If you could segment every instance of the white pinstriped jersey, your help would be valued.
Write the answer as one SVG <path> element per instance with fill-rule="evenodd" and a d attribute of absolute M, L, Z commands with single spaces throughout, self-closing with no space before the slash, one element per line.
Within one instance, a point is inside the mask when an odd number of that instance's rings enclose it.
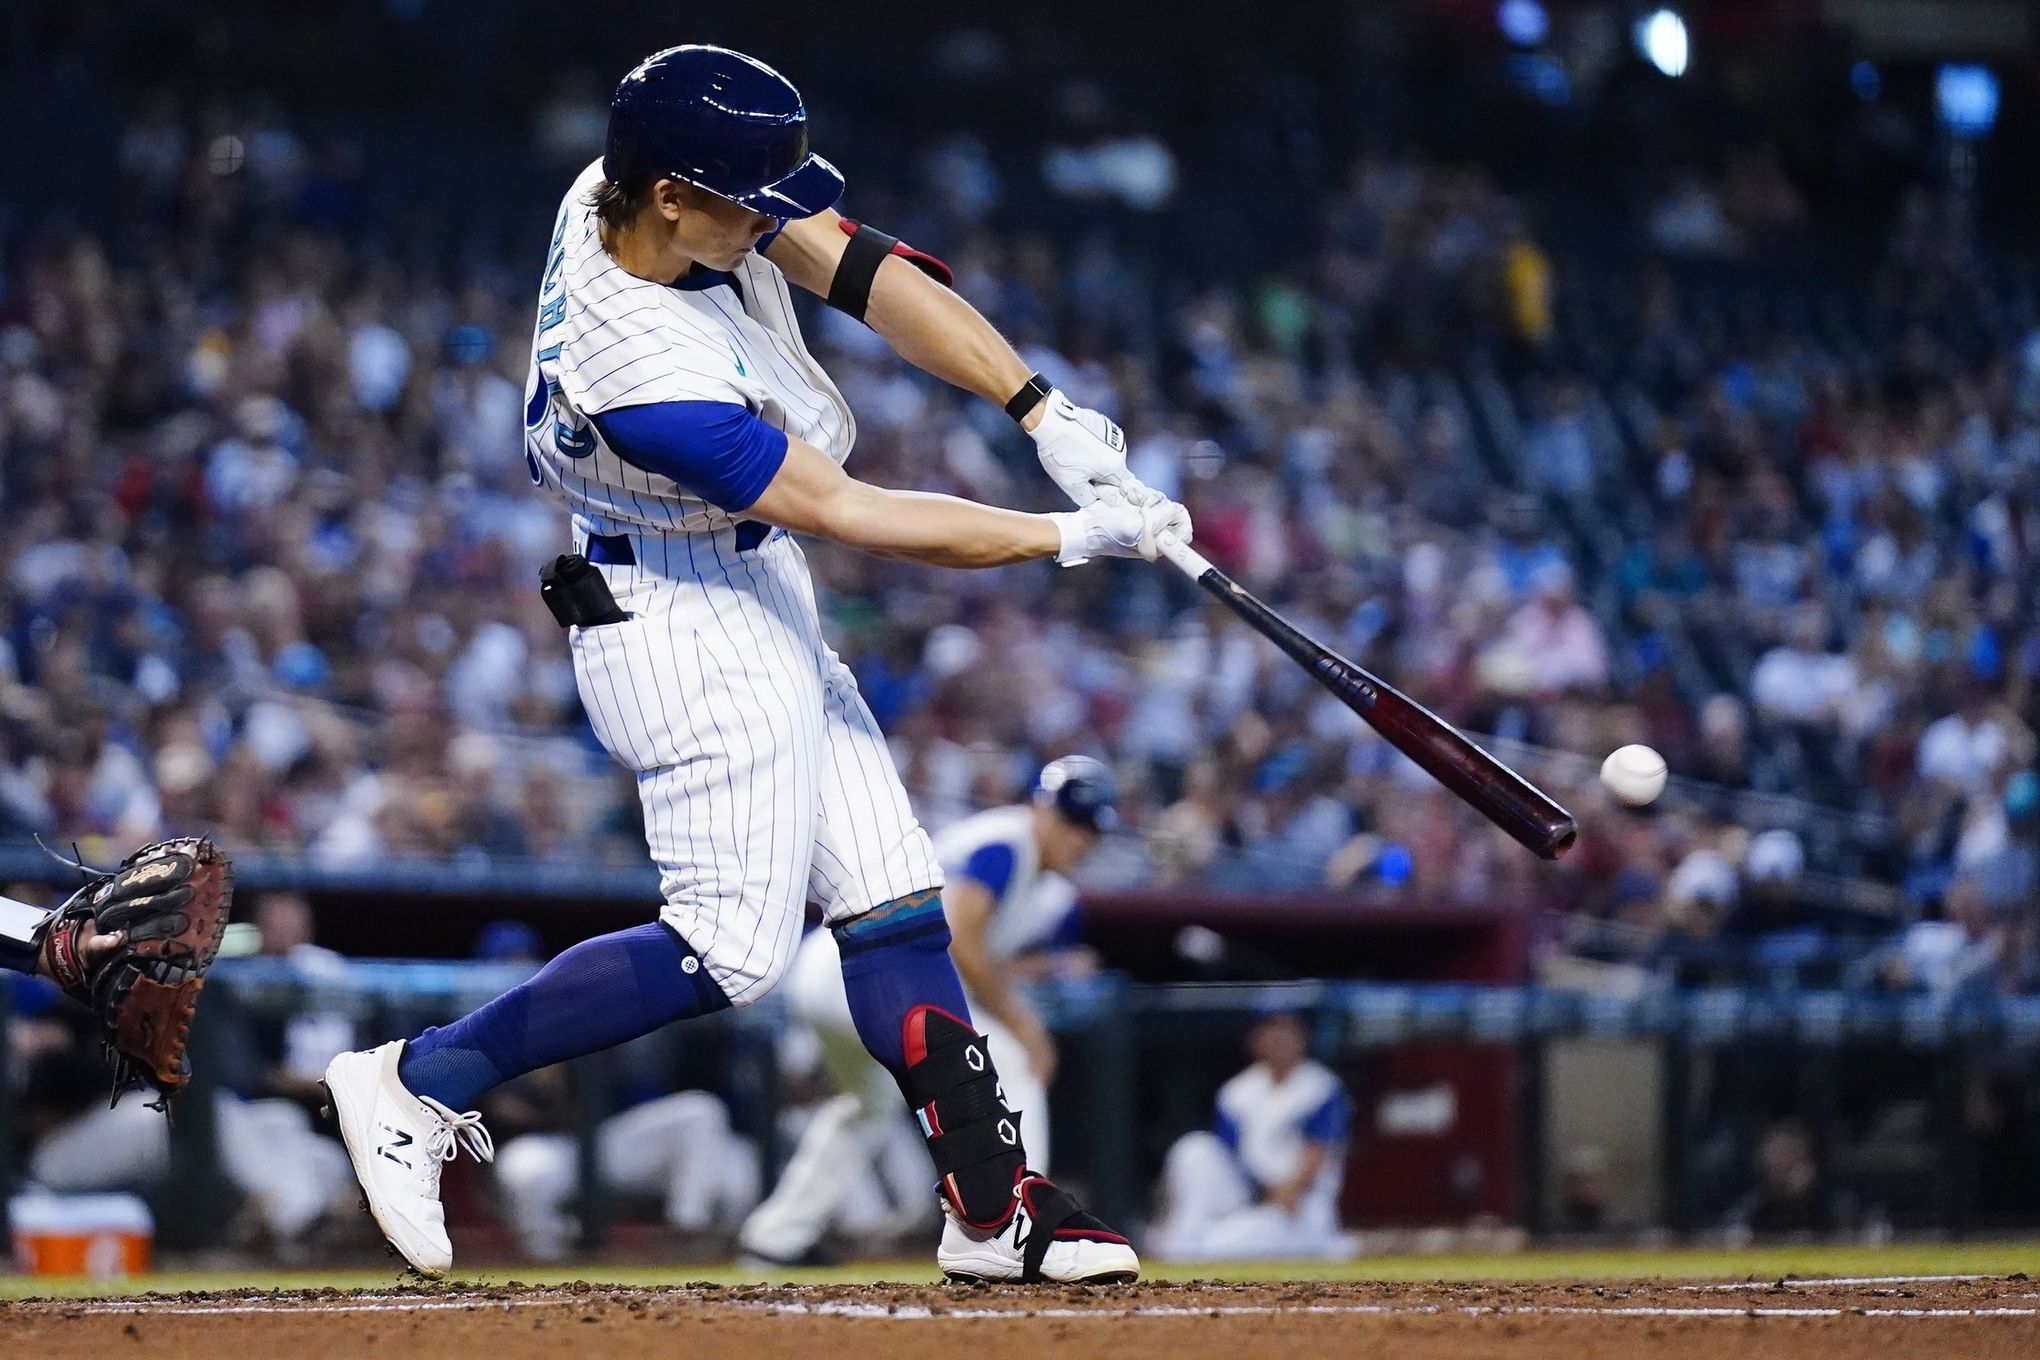
<path fill-rule="evenodd" d="M 589 418 L 615 407 L 671 401 L 720 401 L 743 405 L 767 422 L 843 461 L 855 440 L 855 422 L 834 383 L 804 346 L 782 272 L 754 251 L 730 274 L 737 287 L 682 288 L 639 279 L 622 269 L 603 248 L 589 193 L 602 179 L 599 160 L 580 174 L 561 205 L 545 263 L 526 400 L 526 454 L 533 480 L 564 498 L 583 532 L 609 534 L 648 528 L 671 532 L 727 528 L 732 518 L 665 477 L 628 464 L 608 447 Z"/>

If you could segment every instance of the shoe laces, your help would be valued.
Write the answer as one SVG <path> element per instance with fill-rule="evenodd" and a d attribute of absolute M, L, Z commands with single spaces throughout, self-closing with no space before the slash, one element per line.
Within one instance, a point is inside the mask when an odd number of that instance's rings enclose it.
<path fill-rule="evenodd" d="M 436 1116 L 438 1122 L 427 1136 L 424 1146 L 427 1157 L 449 1162 L 456 1159 L 460 1150 L 464 1148 L 479 1162 L 493 1162 L 494 1152 L 493 1138 L 484 1125 L 479 1111 L 456 1112 L 433 1098 L 420 1096 L 421 1103 Z"/>

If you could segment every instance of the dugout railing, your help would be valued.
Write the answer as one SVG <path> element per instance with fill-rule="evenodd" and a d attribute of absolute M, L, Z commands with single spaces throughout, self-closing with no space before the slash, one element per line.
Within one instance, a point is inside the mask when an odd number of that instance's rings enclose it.
<path fill-rule="evenodd" d="M 1317 1052 L 1346 1078 L 1357 1106 L 1348 1220 L 1363 1226 L 1515 1222 L 1538 1234 L 1561 1225 L 1554 1178 L 1569 1149 L 1554 1144 L 1556 1103 L 1615 1099 L 1614 1120 L 1653 1143 L 1644 1214 L 1626 1226 L 1700 1234 L 1717 1225 L 1724 1196 L 1718 1142 L 1745 1151 L 1767 1120 L 1789 1115 L 1810 1129 L 1827 1178 L 1865 1211 L 1834 1231 L 1951 1231 L 2003 1226 L 2031 1207 L 2036 1187 L 1992 1178 L 1985 1145 L 1994 1139 L 2040 1151 L 2030 1105 L 2019 1128 L 1979 1129 L 1972 1109 L 1980 1084 L 2030 1090 L 2040 1072 L 2040 997 L 1947 996 L 1855 990 L 1650 990 L 1619 996 L 1532 986 L 1323 982 L 1256 984 L 1139 984 L 1108 974 L 1038 990 L 1066 1055 L 1055 1093 L 1059 1170 L 1115 1218 L 1138 1223 L 1149 1209 L 1150 1183 L 1171 1138 L 1208 1120 L 1211 1091 L 1239 1065 L 1236 1040 L 1256 1016 L 1281 1008 L 1307 1017 Z M 352 1016 L 365 1043 L 450 1016 L 514 983 L 526 969 L 465 963 L 365 961 L 313 978 L 276 959 L 224 960 L 194 1039 L 200 1082 L 177 1109 L 171 1174 L 153 1196 L 166 1248 L 217 1246 L 235 1195 L 215 1156 L 210 1099 L 236 1017 L 329 1011 Z M 759 1140 L 768 1168 L 777 1165 L 777 1042 L 785 1017 L 773 1001 L 667 1033 L 717 1074 L 740 1129 Z M 1921 1102 L 1923 1144 L 1881 1190 L 1875 1166 L 1853 1153 L 1849 1089 L 1867 1084 L 1891 1099 Z M 584 1150 L 614 1085 L 606 1056 L 571 1065 Z M 602 1249 L 611 1210 L 583 1155 L 583 1249 Z M 1399 1200 L 1381 1199 L 1370 1161 L 1410 1183 Z M 1632 1101 L 1615 1073 L 1646 1069 L 1653 1100 Z M 0 1148 L 13 1148 L 13 1117 L 0 1120 Z M 12 1185 L 21 1163 L 10 1151 L 0 1173 Z M 1507 1061 L 1485 1067 L 1464 1057 L 1482 1054 Z"/>

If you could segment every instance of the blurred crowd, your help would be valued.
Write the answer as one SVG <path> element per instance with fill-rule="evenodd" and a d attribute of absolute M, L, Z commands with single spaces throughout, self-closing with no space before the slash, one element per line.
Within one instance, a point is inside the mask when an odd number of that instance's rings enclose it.
<path fill-rule="evenodd" d="M 963 290 L 1070 396 L 1122 421 L 1136 473 L 1191 505 L 1202 550 L 1302 623 L 1468 729 L 1587 760 L 1528 759 L 1586 823 L 1579 852 L 1557 871 L 1538 866 L 1431 783 L 1263 642 L 1166 573 L 1134 564 L 945 575 L 825 549 L 814 554 L 832 639 L 853 666 L 931 826 L 1019 791 L 1045 758 L 1086 749 L 1120 768 L 1132 833 L 1099 858 L 1098 882 L 1537 903 L 1570 912 L 1597 956 L 1649 961 L 1684 941 L 1807 930 L 1909 935 L 1883 976 L 1922 985 L 2016 987 L 2034 983 L 2040 644 L 2031 553 L 2040 522 L 2040 322 L 2018 278 L 1989 266 L 1957 192 L 1917 188 L 1872 270 L 1827 292 L 1766 265 L 1760 243 L 1806 220 L 1786 172 L 1763 155 L 1671 177 L 1635 224 L 1655 252 L 1604 260 L 1557 244 L 1566 204 L 1515 198 L 1479 167 L 1410 151 L 1368 150 L 1294 205 L 1290 238 L 1213 276 L 1172 276 L 1168 243 L 1198 216 L 1166 137 L 1129 129 L 1079 85 L 1038 146 L 936 134 L 844 207 L 949 258 Z M 565 516 L 527 483 L 520 430 L 538 247 L 445 270 L 378 235 L 361 145 L 317 140 L 268 102 L 193 103 L 165 93 L 126 109 L 115 152 L 127 199 L 117 225 L 85 228 L 54 206 L 0 235 L 0 486 L 14 529 L 0 548 L 0 837 L 41 834 L 98 858 L 155 835 L 198 830 L 342 871 L 422 859 L 635 863 L 641 854 L 634 787 L 593 746 L 535 567 L 566 544 Z M 816 307 L 809 332 L 859 417 L 858 475 L 1048 509 L 1053 490 L 1004 416 L 909 372 L 864 328 Z M 600 139 L 602 82 L 570 73 L 540 105 L 527 155 L 563 184 Z M 1633 740 L 1661 749 L 1680 782 L 1658 810 L 1619 809 L 1589 779 L 1600 754 Z M 1890 885 L 1883 895 L 1823 890 L 1829 874 Z"/>

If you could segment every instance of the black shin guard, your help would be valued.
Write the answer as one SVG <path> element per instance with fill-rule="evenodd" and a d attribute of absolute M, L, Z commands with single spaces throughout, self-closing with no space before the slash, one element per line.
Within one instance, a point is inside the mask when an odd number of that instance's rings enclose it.
<path fill-rule="evenodd" d="M 910 1010 L 904 1025 L 906 1067 L 902 1087 L 926 1137 L 948 1204 L 964 1222 L 981 1231 L 1002 1232 L 1024 1206 L 1026 1235 L 1016 1242 L 1022 1257 L 1022 1283 L 1043 1281 L 1041 1268 L 1051 1246 L 1060 1236 L 1124 1242 L 1052 1181 L 1028 1171 L 1019 1129 L 1019 1113 L 1008 1107 L 984 1038 L 951 1014 L 927 1004 Z"/>
<path fill-rule="evenodd" d="M 910 1011 L 904 1023 L 905 1073 L 901 1087 L 923 1131 L 948 1203 L 965 1222 L 980 1229 L 998 1229 L 1010 1220 L 1017 1203 L 1015 1190 L 1027 1176 L 1017 1114 L 1006 1103 L 985 1039 L 956 1017 L 925 1004 Z"/>

